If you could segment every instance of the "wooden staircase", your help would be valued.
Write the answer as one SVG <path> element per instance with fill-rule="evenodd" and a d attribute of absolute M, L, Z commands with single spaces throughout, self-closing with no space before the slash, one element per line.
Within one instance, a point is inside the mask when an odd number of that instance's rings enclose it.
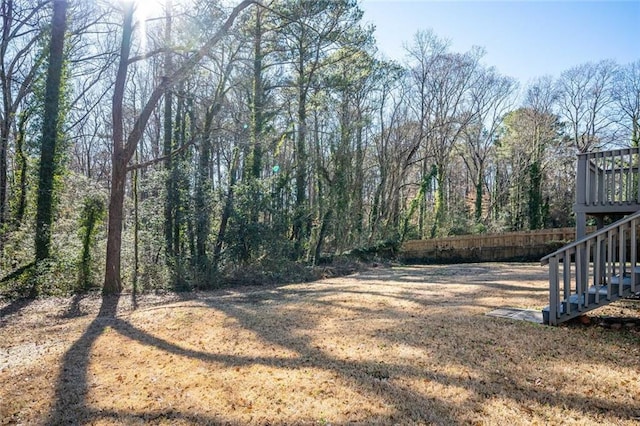
<path fill-rule="evenodd" d="M 549 265 L 550 288 L 549 306 L 543 310 L 543 319 L 546 324 L 555 325 L 622 298 L 631 296 L 640 291 L 640 265 L 638 261 L 638 239 L 640 223 L 640 211 L 572 243 L 541 259 L 542 265 Z"/>
<path fill-rule="evenodd" d="M 640 177 L 640 156 L 639 147 L 601 152 L 579 154 L 576 187 L 577 194 L 575 207 L 577 240 L 548 255 L 541 259 L 542 265 L 549 265 L 549 275 L 550 287 L 549 306 L 543 309 L 543 319 L 546 324 L 555 325 L 622 298 L 628 297 L 640 292 L 640 265 L 638 261 L 638 236 L 640 232 L 640 196 L 638 188 Z M 586 236 L 586 215 L 595 216 L 600 229 Z M 606 227 L 602 225 L 606 216 L 626 216 Z"/>

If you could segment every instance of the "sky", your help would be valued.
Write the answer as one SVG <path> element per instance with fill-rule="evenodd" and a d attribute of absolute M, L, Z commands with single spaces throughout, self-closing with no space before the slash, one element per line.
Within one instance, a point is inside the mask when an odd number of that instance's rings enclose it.
<path fill-rule="evenodd" d="M 376 26 L 375 34 L 379 49 L 390 59 L 403 60 L 405 56 L 404 45 L 410 41 L 418 30 L 432 29 L 437 36 L 451 40 L 451 51 L 466 52 L 474 45 L 484 47 L 487 51 L 483 62 L 487 65 L 494 66 L 503 74 L 514 77 L 524 84 L 535 78 L 547 75 L 558 77 L 563 71 L 582 63 L 604 59 L 612 59 L 623 65 L 640 59 L 640 0 L 612 1 L 583 1 L 567 0 L 561 1 L 475 0 L 361 0 L 360 5 L 364 12 L 363 20 Z"/>

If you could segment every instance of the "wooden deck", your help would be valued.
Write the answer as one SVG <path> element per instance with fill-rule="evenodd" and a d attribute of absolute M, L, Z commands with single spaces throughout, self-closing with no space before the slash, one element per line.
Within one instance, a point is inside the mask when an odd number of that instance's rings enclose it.
<path fill-rule="evenodd" d="M 640 148 L 626 148 L 607 151 L 583 153 L 578 155 L 576 187 L 576 201 L 574 208 L 576 215 L 576 237 L 580 238 L 586 235 L 586 224 L 587 216 L 594 216 L 598 222 L 598 227 L 602 228 L 604 216 L 624 216 L 640 210 L 640 193 L 639 189 L 640 175 Z"/>
<path fill-rule="evenodd" d="M 549 299 L 549 306 L 543 310 L 545 324 L 555 325 L 622 298 L 631 296 L 640 291 L 640 266 L 638 244 L 638 235 L 640 231 L 640 211 L 567 245 L 541 259 L 542 265 L 549 265 L 550 292 Z"/>
<path fill-rule="evenodd" d="M 550 283 L 549 306 L 543 310 L 544 322 L 552 326 L 617 300 L 640 292 L 640 268 L 638 238 L 640 231 L 640 148 L 627 148 L 600 152 L 583 153 L 578 155 L 575 210 L 576 216 L 576 240 L 542 259 L 541 263 L 549 266 Z M 587 215 L 597 219 L 597 231 L 587 234 Z M 605 216 L 618 217 L 616 222 L 604 227 Z"/>

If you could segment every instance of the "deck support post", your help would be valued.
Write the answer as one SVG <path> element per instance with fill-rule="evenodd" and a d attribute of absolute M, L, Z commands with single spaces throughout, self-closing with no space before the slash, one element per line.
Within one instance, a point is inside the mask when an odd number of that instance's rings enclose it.
<path fill-rule="evenodd" d="M 576 240 L 581 239 L 586 236 L 586 228 L 587 230 L 586 221 L 586 213 L 582 212 L 577 212 L 576 215 Z"/>
<path fill-rule="evenodd" d="M 588 187 L 587 178 L 587 169 L 589 161 L 587 156 L 579 153 L 578 158 L 576 174 L 576 207 L 581 206 L 585 206 L 587 203 L 587 185 Z M 575 207 L 576 215 L 576 239 L 580 239 L 586 236 L 586 213 Z"/>
<path fill-rule="evenodd" d="M 640 169 L 637 165 L 640 157 L 640 147 L 633 147 L 600 152 L 578 153 L 576 173 L 576 195 L 574 208 L 576 225 L 576 241 L 541 259 L 541 264 L 549 264 L 550 294 L 549 307 L 542 311 L 548 314 L 548 324 L 553 325 L 562 322 L 615 300 L 628 296 L 638 291 L 640 278 L 639 254 L 640 198 L 638 187 L 640 180 Z M 587 214 L 596 219 L 597 231 L 587 235 Z M 609 217 L 616 222 L 605 226 L 604 217 Z M 572 257 L 575 261 L 575 274 L 570 270 Z M 562 275 L 558 269 L 562 261 Z"/>

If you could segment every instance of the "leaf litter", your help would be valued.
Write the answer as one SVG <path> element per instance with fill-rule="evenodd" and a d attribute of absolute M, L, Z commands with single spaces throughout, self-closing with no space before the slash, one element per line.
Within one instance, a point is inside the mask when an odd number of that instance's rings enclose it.
<path fill-rule="evenodd" d="M 640 413 L 640 336 L 636 327 L 601 327 L 598 321 L 580 322 L 554 328 L 524 322 L 486 317 L 484 313 L 504 305 L 539 309 L 547 303 L 547 270 L 531 263 L 376 268 L 349 276 L 302 284 L 258 286 L 193 294 L 151 294 L 138 297 L 135 310 L 129 294 L 121 296 L 115 317 L 98 317 L 102 301 L 98 295 L 36 300 L 14 311 L 1 304 L 0 309 L 9 313 L 0 319 L 0 424 L 237 424 L 266 425 L 329 424 L 636 424 Z M 639 301 L 620 301 L 594 312 L 593 316 L 640 318 Z"/>

